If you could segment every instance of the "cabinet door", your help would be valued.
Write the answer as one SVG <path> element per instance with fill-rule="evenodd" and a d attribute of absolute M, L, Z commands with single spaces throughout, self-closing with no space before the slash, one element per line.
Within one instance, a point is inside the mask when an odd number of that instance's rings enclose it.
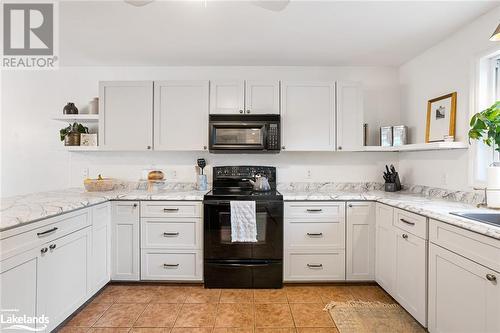
<path fill-rule="evenodd" d="M 375 264 L 375 278 L 377 283 L 386 290 L 389 294 L 393 294 L 395 283 L 395 266 L 396 236 L 396 232 L 394 227 L 392 224 L 394 209 L 391 207 L 381 204 L 376 204 L 376 232 L 375 251 L 376 255 Z"/>
<path fill-rule="evenodd" d="M 40 264 L 40 272 L 37 285 L 38 299 L 38 314 L 43 314 L 50 319 L 47 330 L 48 333 L 57 326 L 86 301 L 88 293 L 87 284 L 89 277 L 90 260 L 91 254 L 90 248 L 91 228 L 88 227 L 81 230 L 60 238 L 44 245 L 49 250 L 41 255 Z"/>
<path fill-rule="evenodd" d="M 132 201 L 116 201 L 112 203 L 112 256 L 112 280 L 139 280 L 140 271 L 139 254 L 139 203 Z"/>
<path fill-rule="evenodd" d="M 34 249 L 2 261 L 0 264 L 0 309 L 4 318 L 11 316 L 21 317 L 25 314 L 28 318 L 37 316 L 36 301 L 37 303 L 37 276 L 39 267 L 40 253 L 38 248 Z M 11 324 L 4 322 L 0 324 L 0 331 L 6 331 Z M 32 328 L 39 328 L 44 326 L 44 324 L 37 325 L 26 325 Z M 8 311 L 6 310 L 19 310 L 17 311 Z"/>
<path fill-rule="evenodd" d="M 210 114 L 235 114 L 244 112 L 244 81 L 210 81 Z"/>
<path fill-rule="evenodd" d="M 397 244 L 396 249 L 396 282 L 393 297 L 418 321 L 425 327 L 427 326 L 427 310 L 426 306 L 427 286 L 427 241 L 397 228 L 396 233 Z"/>
<path fill-rule="evenodd" d="M 496 272 L 431 243 L 429 254 L 429 332 L 434 333 L 482 332 L 487 333 L 500 332 L 500 284 L 498 284 L 500 273 Z M 495 281 L 492 276 L 496 277 Z"/>
<path fill-rule="evenodd" d="M 346 280 L 374 280 L 375 276 L 375 204 L 371 202 L 349 202 L 347 205 L 347 247 Z"/>
<path fill-rule="evenodd" d="M 107 82 L 100 82 L 99 93 L 99 144 L 101 148 L 108 150 L 129 150 L 133 151 L 138 150 L 151 150 L 153 143 L 153 81 L 109 81 Z"/>
<path fill-rule="evenodd" d="M 360 151 L 363 146 L 363 137 L 364 133 L 363 124 L 363 105 L 362 88 L 360 83 L 352 82 L 336 82 L 336 88 L 337 92 L 336 96 L 337 108 L 337 126 L 336 130 L 337 140 L 336 145 L 338 151 Z"/>
<path fill-rule="evenodd" d="M 335 146 L 335 84 L 332 82 L 282 82 L 281 104 L 282 106 L 281 112 L 282 116 L 282 149 L 286 151 L 333 151 Z"/>
<path fill-rule="evenodd" d="M 280 92 L 279 90 L 280 86 L 279 81 L 245 81 L 245 112 L 248 114 L 280 114 L 280 103 L 279 98 Z"/>
<path fill-rule="evenodd" d="M 110 253 L 111 247 L 111 236 L 110 213 L 110 203 L 105 203 L 92 208 L 92 247 L 91 268 L 90 272 L 91 278 L 89 286 L 90 290 L 90 294 L 93 294 L 109 282 L 111 273 L 111 257 Z"/>
<path fill-rule="evenodd" d="M 208 145 L 208 119 L 209 97 L 209 86 L 208 81 L 155 81 L 154 86 L 154 150 L 166 150 L 199 151 L 206 150 Z"/>

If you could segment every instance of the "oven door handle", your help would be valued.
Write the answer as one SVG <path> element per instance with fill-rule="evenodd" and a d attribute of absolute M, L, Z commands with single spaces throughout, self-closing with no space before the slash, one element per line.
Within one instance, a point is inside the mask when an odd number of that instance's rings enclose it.
<path fill-rule="evenodd" d="M 233 267 L 259 267 L 268 266 L 271 264 L 267 263 L 255 263 L 249 264 L 231 263 L 218 263 L 215 265 L 220 266 L 228 267 L 226 266 Z"/>

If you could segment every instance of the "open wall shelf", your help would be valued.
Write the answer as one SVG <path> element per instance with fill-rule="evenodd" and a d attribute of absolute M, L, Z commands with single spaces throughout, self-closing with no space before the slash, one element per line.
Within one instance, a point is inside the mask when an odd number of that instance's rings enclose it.
<path fill-rule="evenodd" d="M 443 150 L 464 149 L 468 149 L 468 144 L 464 142 L 434 142 L 432 143 L 428 143 L 410 144 L 399 146 L 384 147 L 380 146 L 365 146 L 363 151 L 380 152 L 393 152 L 416 151 L 420 151 Z"/>

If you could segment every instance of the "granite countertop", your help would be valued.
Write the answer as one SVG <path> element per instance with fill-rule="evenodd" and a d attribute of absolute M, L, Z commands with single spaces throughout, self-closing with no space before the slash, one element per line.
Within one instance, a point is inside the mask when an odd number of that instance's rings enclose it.
<path fill-rule="evenodd" d="M 178 185 L 154 192 L 149 192 L 145 190 L 129 189 L 123 188 L 106 192 L 87 192 L 82 188 L 73 188 L 56 191 L 43 192 L 4 198 L 0 199 L 0 231 L 6 230 L 43 219 L 82 208 L 113 200 L 179 200 L 202 201 L 204 194 L 208 191 L 196 191 L 192 185 L 181 186 Z"/>
<path fill-rule="evenodd" d="M 458 211 L 468 211 L 492 213 L 497 211 L 483 208 L 476 208 L 476 204 L 482 200 L 482 196 L 474 192 L 467 192 L 449 191 L 421 186 L 414 186 L 397 193 L 389 193 L 381 190 L 381 185 L 376 183 L 292 183 L 288 184 L 279 184 L 278 189 L 283 195 L 284 201 L 330 201 L 334 200 L 343 201 L 376 201 L 455 225 L 493 238 L 500 239 L 500 227 L 482 223 L 449 214 Z M 184 200 L 201 201 L 206 191 L 196 191 L 193 184 L 172 184 L 166 189 L 153 193 L 143 190 L 123 188 L 108 192 L 86 192 L 81 188 L 74 188 L 63 190 L 37 193 L 1 199 L 0 214 L 0 232 L 9 229 L 45 218 L 55 216 L 63 213 L 112 200 Z"/>

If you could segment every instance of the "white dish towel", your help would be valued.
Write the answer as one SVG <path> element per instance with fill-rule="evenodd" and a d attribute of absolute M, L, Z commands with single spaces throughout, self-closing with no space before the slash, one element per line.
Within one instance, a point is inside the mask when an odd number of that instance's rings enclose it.
<path fill-rule="evenodd" d="M 256 208 L 256 204 L 255 201 L 230 201 L 231 221 L 231 242 L 257 242 Z"/>

